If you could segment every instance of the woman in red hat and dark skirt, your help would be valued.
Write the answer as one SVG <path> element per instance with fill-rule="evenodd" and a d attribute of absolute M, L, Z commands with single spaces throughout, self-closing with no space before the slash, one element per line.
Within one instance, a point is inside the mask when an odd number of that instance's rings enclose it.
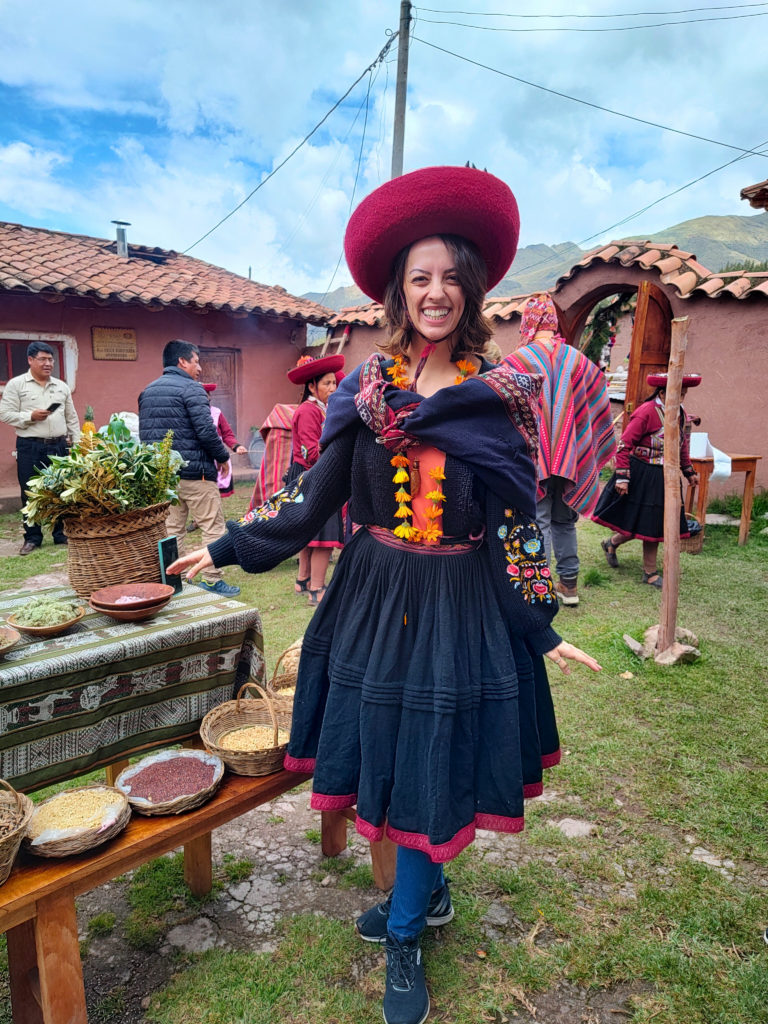
<path fill-rule="evenodd" d="M 623 432 L 616 459 L 616 471 L 604 488 L 592 517 L 594 521 L 615 531 L 611 537 L 601 542 L 609 567 L 619 568 L 616 549 L 634 537 L 643 541 L 643 583 L 661 589 L 663 585 L 662 575 L 657 571 L 657 551 L 664 534 L 664 422 L 667 373 L 654 373 L 647 376 L 648 386 L 655 388 L 654 393 L 636 408 Z M 680 410 L 680 468 L 691 484 L 699 481 L 690 461 L 686 414 L 681 403 Z M 683 379 L 682 399 L 690 387 L 698 386 L 702 380 L 699 374 L 686 374 Z M 680 519 L 680 537 L 691 536 L 681 496 Z"/>
<path fill-rule="evenodd" d="M 333 355 L 317 359 L 307 356 L 302 357 L 296 367 L 287 372 L 291 383 L 305 386 L 302 400 L 292 419 L 292 460 L 283 482 L 290 488 L 299 477 L 316 463 L 319 457 L 319 447 L 329 398 L 336 390 L 338 376 L 344 368 L 344 355 Z M 299 565 L 295 588 L 297 593 L 308 593 L 310 605 L 318 605 L 325 593 L 325 579 L 333 548 L 344 548 L 344 530 L 341 512 L 336 511 L 299 555 Z"/>
<path fill-rule="evenodd" d="M 535 517 L 538 378 L 489 364 L 480 356 L 491 334 L 482 312 L 485 293 L 502 279 L 515 254 L 519 224 L 515 198 L 502 180 L 472 168 L 426 168 L 392 180 L 364 199 L 351 218 L 345 241 L 348 266 L 359 287 L 385 307 L 391 333 L 385 355 L 373 355 L 343 380 L 329 404 L 319 461 L 244 523 L 230 523 L 224 539 L 177 562 L 172 570 L 238 563 L 249 571 L 264 572 L 306 543 L 330 514 L 350 499 L 352 519 L 363 526 L 346 545 L 327 592 L 304 637 L 286 768 L 314 774 L 312 805 L 317 810 L 357 807 L 357 830 L 375 842 L 386 833 L 399 846 L 395 887 L 389 900 L 363 915 L 356 924 L 362 939 L 384 943 L 388 961 L 383 1015 L 388 1024 L 420 1024 L 430 1012 L 418 937 L 425 925 L 446 924 L 454 914 L 442 866 L 472 842 L 477 827 L 515 834 L 523 828 L 524 797 L 542 793 L 542 769 L 560 762 L 559 742 L 543 655 L 569 673 L 568 658 L 600 670 L 595 660 L 562 640 L 550 625 L 558 606 Z"/>

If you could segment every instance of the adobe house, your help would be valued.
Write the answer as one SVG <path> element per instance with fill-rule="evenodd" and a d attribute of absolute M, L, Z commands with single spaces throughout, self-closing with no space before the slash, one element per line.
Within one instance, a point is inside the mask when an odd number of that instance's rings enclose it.
<path fill-rule="evenodd" d="M 81 422 L 86 404 L 93 405 L 97 426 L 106 423 L 113 412 L 138 412 L 138 393 L 162 372 L 162 350 L 167 341 L 179 337 L 200 346 L 204 380 L 216 382 L 215 404 L 222 408 L 240 442 L 248 446 L 251 426 L 259 427 L 275 404 L 297 401 L 297 390 L 285 376 L 306 345 L 307 324 L 325 325 L 333 313 L 314 302 L 292 296 L 279 286 L 269 287 L 186 255 L 158 248 L 106 240 L 0 222 L 0 389 L 10 377 L 27 371 L 26 347 L 33 339 L 49 342 L 57 355 L 54 373 L 70 385 Z M 15 433 L 10 426 L 0 423 L 0 506 L 5 512 L 20 508 L 15 461 Z M 254 477 L 247 456 L 233 456 L 236 476 Z"/>
<path fill-rule="evenodd" d="M 672 246 L 624 239 L 590 251 L 557 282 L 551 293 L 559 312 L 562 333 L 570 344 L 578 344 L 589 315 L 598 301 L 619 293 L 638 293 L 630 353 L 630 371 L 625 409 L 627 415 L 649 392 L 644 379 L 649 371 L 667 367 L 672 318 L 686 316 L 690 319 L 685 367 L 704 375 L 702 386 L 689 392 L 685 409 L 702 419 L 700 430 L 708 432 L 714 445 L 729 453 L 763 456 L 757 471 L 757 486 L 768 487 L 768 273 L 739 272 L 713 273 L 697 262 L 694 255 Z M 330 323 L 333 332 L 329 348 L 345 352 L 349 369 L 375 350 L 375 340 L 383 330 L 383 307 L 372 304 L 343 310 Z M 495 339 L 505 355 L 519 346 L 520 315 L 528 296 L 486 299 L 485 312 L 495 326 Z M 721 486 L 726 490 L 740 487 L 740 479 Z"/>

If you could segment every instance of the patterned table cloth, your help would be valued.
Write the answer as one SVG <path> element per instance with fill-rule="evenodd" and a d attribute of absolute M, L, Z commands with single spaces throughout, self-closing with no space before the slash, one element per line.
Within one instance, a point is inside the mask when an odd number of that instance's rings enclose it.
<path fill-rule="evenodd" d="M 70 778 L 144 750 L 174 743 L 196 734 L 205 713 L 233 696 L 251 674 L 261 681 L 264 671 L 263 646 L 259 611 L 240 602 L 214 596 L 188 584 L 154 619 L 134 623 L 120 622 L 88 609 L 85 617 L 61 636 L 44 640 L 22 634 L 22 640 L 0 657 L 0 775 L 21 790 L 31 790 Z M 0 620 L 4 621 L 31 597 L 30 592 L 15 591 L 0 594 Z M 40 592 L 71 599 L 75 594 L 64 586 Z"/>

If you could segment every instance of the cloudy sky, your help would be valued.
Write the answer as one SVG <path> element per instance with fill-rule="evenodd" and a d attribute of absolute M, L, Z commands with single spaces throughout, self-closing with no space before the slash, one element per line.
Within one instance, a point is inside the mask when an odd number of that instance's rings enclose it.
<path fill-rule="evenodd" d="M 397 0 L 71 0 L 0 0 L 0 219 L 111 238 L 113 218 L 130 221 L 129 240 L 184 251 L 245 197 L 304 137 L 375 57 L 399 21 Z M 583 241 L 739 153 L 601 112 L 552 96 L 430 48 L 422 39 L 499 70 L 631 115 L 747 149 L 768 144 L 763 98 L 768 94 L 768 5 L 639 18 L 543 19 L 480 16 L 480 12 L 606 15 L 647 10 L 672 12 L 691 5 L 668 0 L 540 0 L 533 5 L 516 0 L 425 0 L 434 9 L 471 11 L 464 16 L 418 10 L 412 42 L 404 168 L 472 161 L 505 179 L 519 197 L 523 244 Z M 374 71 L 364 139 L 367 76 L 299 153 L 236 214 L 191 253 L 267 283 L 279 283 L 295 293 L 328 288 L 337 263 L 362 146 L 356 202 L 390 175 L 395 62 Z M 704 214 L 750 214 L 738 189 L 768 176 L 768 159 L 752 156 L 708 178 L 601 238 L 650 232 Z M 600 28 L 726 16 L 730 19 L 632 31 L 600 32 L 488 31 L 433 22 L 453 21 L 496 28 Z M 333 284 L 350 283 L 343 262 Z"/>

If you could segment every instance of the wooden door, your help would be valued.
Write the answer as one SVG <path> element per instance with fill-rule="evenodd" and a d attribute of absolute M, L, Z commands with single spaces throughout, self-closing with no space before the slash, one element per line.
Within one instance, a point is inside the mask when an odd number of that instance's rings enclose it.
<path fill-rule="evenodd" d="M 625 429 L 630 415 L 645 398 L 649 397 L 653 390 L 646 382 L 647 375 L 652 372 L 667 372 L 670 350 L 672 313 L 669 301 L 661 288 L 648 281 L 643 281 L 639 287 L 636 311 L 630 350 L 628 376 L 623 425 Z"/>
<path fill-rule="evenodd" d="M 237 382 L 236 378 L 237 350 L 229 349 L 208 349 L 200 348 L 200 359 L 202 371 L 199 381 L 207 383 L 217 383 L 217 388 L 211 395 L 211 404 L 221 409 L 233 431 L 237 437 Z"/>

